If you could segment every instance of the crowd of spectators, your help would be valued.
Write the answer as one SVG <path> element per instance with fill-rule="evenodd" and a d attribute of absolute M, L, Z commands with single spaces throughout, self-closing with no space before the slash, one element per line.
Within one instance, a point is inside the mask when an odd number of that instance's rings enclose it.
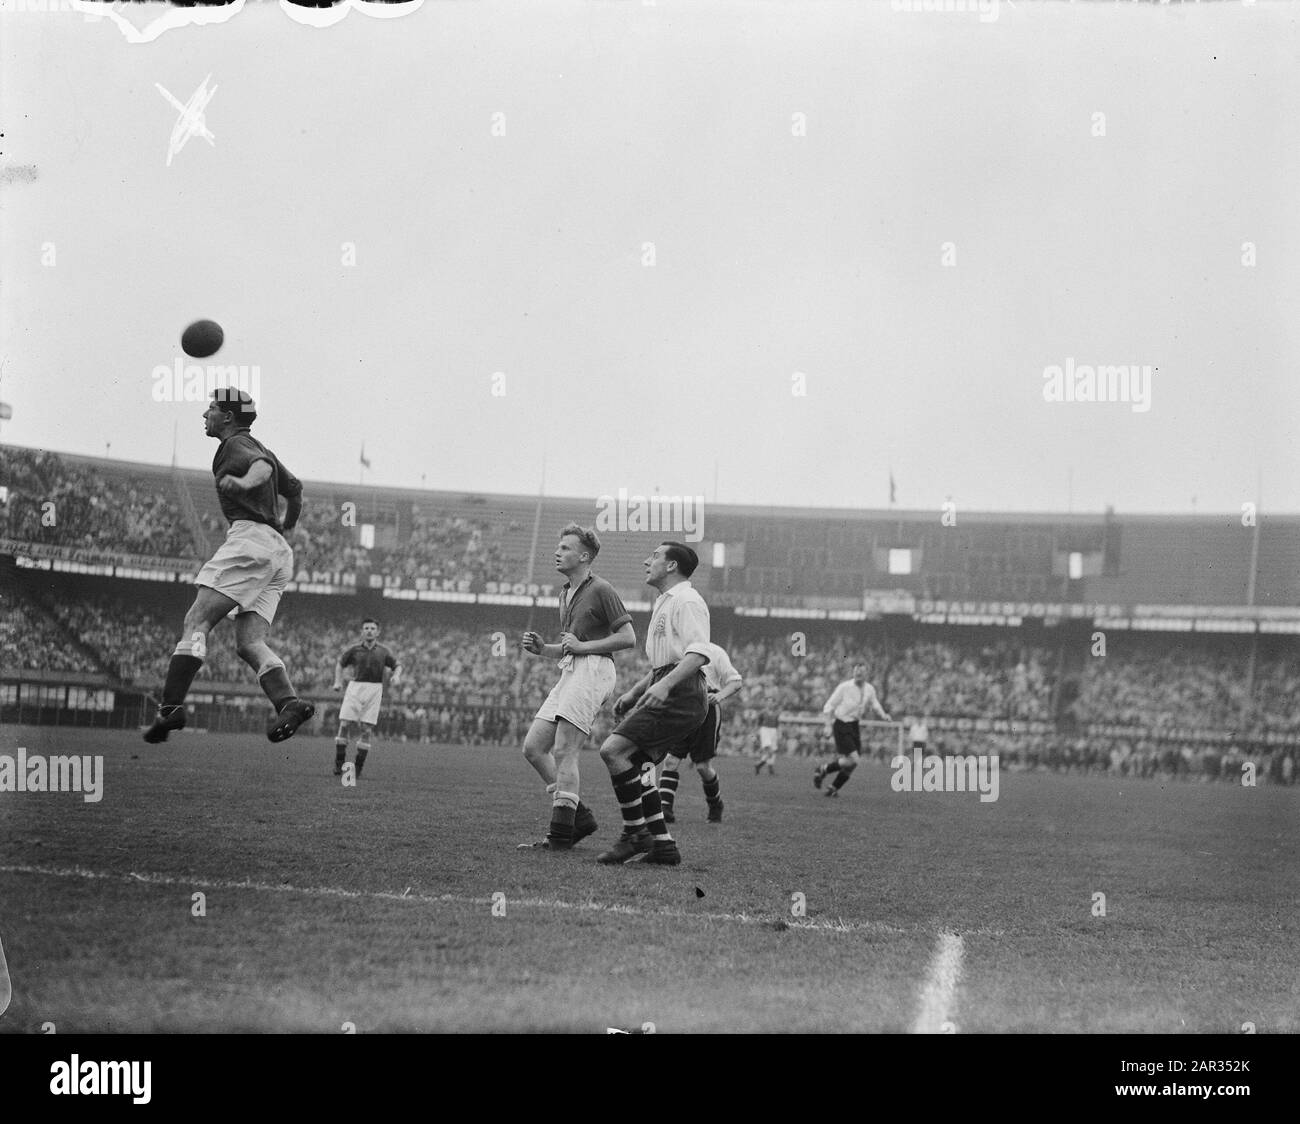
<path fill-rule="evenodd" d="M 25 668 L 54 671 L 77 672 L 96 672 L 101 670 L 93 659 L 69 641 L 66 635 L 51 621 L 37 610 L 31 610 L 20 604 L 9 605 L 0 616 L 0 670 L 13 671 Z"/>
<path fill-rule="evenodd" d="M 1022 735 L 939 731 L 927 745 L 927 752 L 943 755 L 997 754 L 1002 771 L 1046 771 L 1180 781 L 1241 783 L 1247 764 L 1258 783 L 1294 784 L 1299 763 L 1295 748 L 1262 749 L 1254 747 L 1183 742 L 1150 738 L 1125 739 L 1055 733 Z M 878 743 L 873 750 L 880 761 L 892 757 L 896 749 Z"/>
<path fill-rule="evenodd" d="M 1071 711 L 1082 722 L 1103 721 L 1159 727 L 1240 717 L 1247 702 L 1247 680 L 1241 658 L 1230 652 L 1216 651 L 1204 645 L 1189 647 L 1132 645 L 1121 656 L 1087 660 L 1080 682 L 1080 691 Z"/>
<path fill-rule="evenodd" d="M 398 545 L 367 547 L 361 546 L 362 517 L 350 512 L 346 520 L 342 504 L 307 498 L 298 523 L 286 537 L 294 551 L 295 571 L 376 573 L 414 579 L 469 581 L 501 581 L 517 576 L 518 566 L 511 567 L 489 525 L 458 516 L 414 509 L 407 537 L 400 523 L 396 529 Z M 210 542 L 214 545 L 225 535 L 226 521 L 211 508 L 200 515 Z"/>
<path fill-rule="evenodd" d="M 0 481 L 8 490 L 7 503 L 0 505 L 0 534 L 21 541 L 83 549 L 109 550 L 171 558 L 191 558 L 196 553 L 179 505 L 166 489 L 150 486 L 145 480 L 111 481 L 87 468 L 80 467 L 51 452 L 8 446 L 0 447 Z"/>
<path fill-rule="evenodd" d="M 1252 763 L 1260 776 L 1292 784 L 1296 763 L 1290 751 L 1261 752 L 1153 737 L 1128 739 L 1082 733 L 1091 721 L 1143 727 L 1153 733 L 1170 726 L 1240 728 L 1241 662 L 1210 647 L 1185 648 L 1153 642 L 1086 665 L 1070 723 L 1051 733 L 968 733 L 943 730 L 941 716 L 1050 721 L 1051 650 L 1008 640 L 920 640 L 893 646 L 843 634 L 796 645 L 787 637 L 747 640 L 731 645 L 732 660 L 745 678 L 746 690 L 727 710 L 726 751 L 753 752 L 761 710 L 816 715 L 834 687 L 861 660 L 895 718 L 927 715 L 935 725 L 929 749 L 939 753 L 998 752 L 1003 768 L 1184 779 L 1240 778 L 1242 763 Z M 381 735 L 415 741 L 515 744 L 557 675 L 552 661 L 520 655 L 517 625 L 471 629 L 400 618 L 383 625 L 380 640 L 394 651 L 404 668 L 402 683 L 387 692 Z M 65 624 L 125 679 L 153 693 L 163 679 L 178 623 L 120 601 L 70 599 L 54 607 Z M 330 692 L 337 657 L 358 639 L 357 622 L 309 615 L 289 601 L 277 620 L 272 640 L 299 691 L 325 701 L 323 723 L 331 727 L 335 712 Z M 38 614 L 16 611 L 5 621 L 4 658 L 64 670 L 93 670 Z M 1300 727 L 1295 711 L 1300 667 L 1290 655 L 1273 653 L 1259 662 L 1255 732 Z M 213 632 L 195 691 L 221 684 L 252 686 L 251 673 L 235 653 L 234 628 L 224 623 Z M 820 721 L 782 725 L 783 753 L 815 757 L 828 751 Z M 640 648 L 617 655 L 619 693 L 647 670 Z M 897 732 L 874 729 L 866 732 L 871 751 L 886 759 L 898 750 Z M 615 723 L 607 707 L 591 737 L 598 743 Z M 39 640 L 18 642 L 26 632 Z"/>
<path fill-rule="evenodd" d="M 1050 650 L 1007 640 L 966 643 L 918 641 L 902 647 L 891 647 L 878 638 L 838 636 L 833 641 L 808 643 L 804 638 L 746 642 L 736 645 L 730 655 L 746 677 L 747 697 L 759 696 L 785 710 L 796 711 L 819 707 L 858 660 L 867 665 L 867 676 L 888 708 L 904 708 L 911 713 L 967 715 L 1002 718 L 1049 719 L 1054 676 L 1048 670 L 1053 659 Z"/>
<path fill-rule="evenodd" d="M 51 452 L 0 445 L 0 485 L 7 489 L 7 502 L 0 504 L 0 534 L 20 541 L 191 560 L 199 553 L 171 483 L 164 478 L 131 477 L 111 480 Z M 360 543 L 360 516 L 345 519 L 342 504 L 308 496 L 297 526 L 288 536 L 298 571 L 369 572 L 420 578 L 499 582 L 518 577 L 519 566 L 511 564 L 502 546 L 500 529 L 485 519 L 471 519 L 423 507 L 412 507 L 409 518 L 398 518 L 394 526 L 376 528 L 382 544 L 368 549 Z M 211 550 L 223 539 L 228 526 L 213 496 L 199 496 L 199 520 Z"/>
<path fill-rule="evenodd" d="M 434 511 L 415 508 L 412 512 L 409 538 L 392 548 L 377 552 L 370 566 L 377 571 L 411 579 L 499 581 L 519 575 L 511 572 L 501 547 L 492 537 L 491 530 L 486 524 L 459 516 L 442 515 Z"/>

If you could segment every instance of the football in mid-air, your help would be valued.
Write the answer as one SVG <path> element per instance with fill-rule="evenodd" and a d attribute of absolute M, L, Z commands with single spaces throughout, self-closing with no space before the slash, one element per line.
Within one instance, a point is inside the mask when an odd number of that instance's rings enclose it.
<path fill-rule="evenodd" d="M 214 321 L 203 319 L 191 323 L 184 331 L 181 338 L 181 346 L 186 354 L 195 358 L 206 358 L 216 353 L 222 345 L 224 338 L 223 328 Z"/>

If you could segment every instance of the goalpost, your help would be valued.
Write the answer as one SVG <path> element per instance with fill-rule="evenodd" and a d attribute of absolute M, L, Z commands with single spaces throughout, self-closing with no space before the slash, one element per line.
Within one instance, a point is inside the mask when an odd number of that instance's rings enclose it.
<path fill-rule="evenodd" d="M 778 716 L 778 752 L 787 755 L 810 756 L 827 756 L 833 751 L 833 741 L 825 737 L 824 732 L 827 722 L 825 716 L 805 713 L 783 712 Z M 887 760 L 907 753 L 904 723 L 900 721 L 864 720 L 860 722 L 863 759 L 882 756 Z"/>

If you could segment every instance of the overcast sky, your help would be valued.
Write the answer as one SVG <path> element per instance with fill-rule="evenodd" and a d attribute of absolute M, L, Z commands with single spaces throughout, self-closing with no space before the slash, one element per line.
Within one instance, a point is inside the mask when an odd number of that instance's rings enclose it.
<path fill-rule="evenodd" d="M 117 27 L 72 13 L 3 14 L 2 398 L 14 408 L 0 440 L 37 447 L 168 463 L 179 420 L 178 461 L 193 467 L 211 462 L 197 404 L 154 402 L 154 368 L 175 363 L 180 329 L 202 315 L 226 327 L 222 362 L 259 368 L 262 416 L 254 430 L 302 477 L 355 481 L 362 442 L 373 465 L 367 483 L 534 493 L 545 457 L 549 493 L 578 496 L 651 491 L 716 498 L 728 503 L 884 507 L 892 467 L 900 507 L 1065 511 L 1072 468 L 1074 511 L 1237 511 L 1264 475 L 1263 510 L 1298 510 L 1300 80 L 1296 6 L 1278 3 L 1157 6 L 1001 3 L 996 15 L 894 11 L 888 3 L 538 2 L 495 5 L 440 1 L 397 20 L 352 14 L 330 30 L 301 26 L 272 5 L 251 6 L 229 22 L 130 45 Z M 1151 366 L 1150 403 L 1044 402 L 1044 369 L 1068 364 Z M 167 157 L 177 112 L 156 85 L 186 103 L 210 73 L 207 130 Z"/>

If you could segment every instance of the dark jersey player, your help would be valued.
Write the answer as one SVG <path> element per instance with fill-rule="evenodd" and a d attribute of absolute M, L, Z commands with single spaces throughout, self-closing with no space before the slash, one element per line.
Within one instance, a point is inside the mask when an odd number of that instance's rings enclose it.
<path fill-rule="evenodd" d="M 598 829 L 594 814 L 580 798 L 579 756 L 599 712 L 617 685 L 614 653 L 636 645 L 632 619 L 612 585 L 590 571 L 601 545 L 594 531 L 574 523 L 562 528 L 555 554 L 555 569 L 567 579 L 559 597 L 560 635 L 558 643 L 546 644 L 539 633 L 529 631 L 522 638 L 522 646 L 530 653 L 557 659 L 561 675 L 535 716 L 523 745 L 524 757 L 539 774 L 553 798 L 549 832 L 543 840 L 520 845 L 520 849 L 566 851 Z"/>
<path fill-rule="evenodd" d="M 392 671 L 388 686 L 396 686 L 400 679 L 401 667 L 389 648 L 378 643 L 379 625 L 373 618 L 365 618 L 361 628 L 361 640 L 345 651 L 336 662 L 333 690 L 342 690 L 345 669 L 352 669 L 352 675 L 343 697 L 336 740 L 335 775 L 342 775 L 349 744 L 355 744 L 355 776 L 359 778 L 371 747 L 371 739 L 379 718 L 385 671 Z"/>
<path fill-rule="evenodd" d="M 206 654 L 208 633 L 234 610 L 238 655 L 255 671 L 259 684 L 277 711 L 266 731 L 271 742 L 285 741 L 314 713 L 314 707 L 296 696 L 281 661 L 266 643 L 281 595 L 293 573 L 293 554 L 282 533 L 293 528 L 301 510 L 302 485 L 249 430 L 256 417 L 255 404 L 247 393 L 231 388 L 217 388 L 204 416 L 206 434 L 220 442 L 212 467 L 222 511 L 230 524 L 226 540 L 195 578 L 198 593 L 185 618 L 182 636 L 171 656 L 158 714 L 144 734 L 145 742 L 158 743 L 186 724 L 184 701 Z M 281 496 L 288 502 L 283 524 L 278 510 Z"/>

